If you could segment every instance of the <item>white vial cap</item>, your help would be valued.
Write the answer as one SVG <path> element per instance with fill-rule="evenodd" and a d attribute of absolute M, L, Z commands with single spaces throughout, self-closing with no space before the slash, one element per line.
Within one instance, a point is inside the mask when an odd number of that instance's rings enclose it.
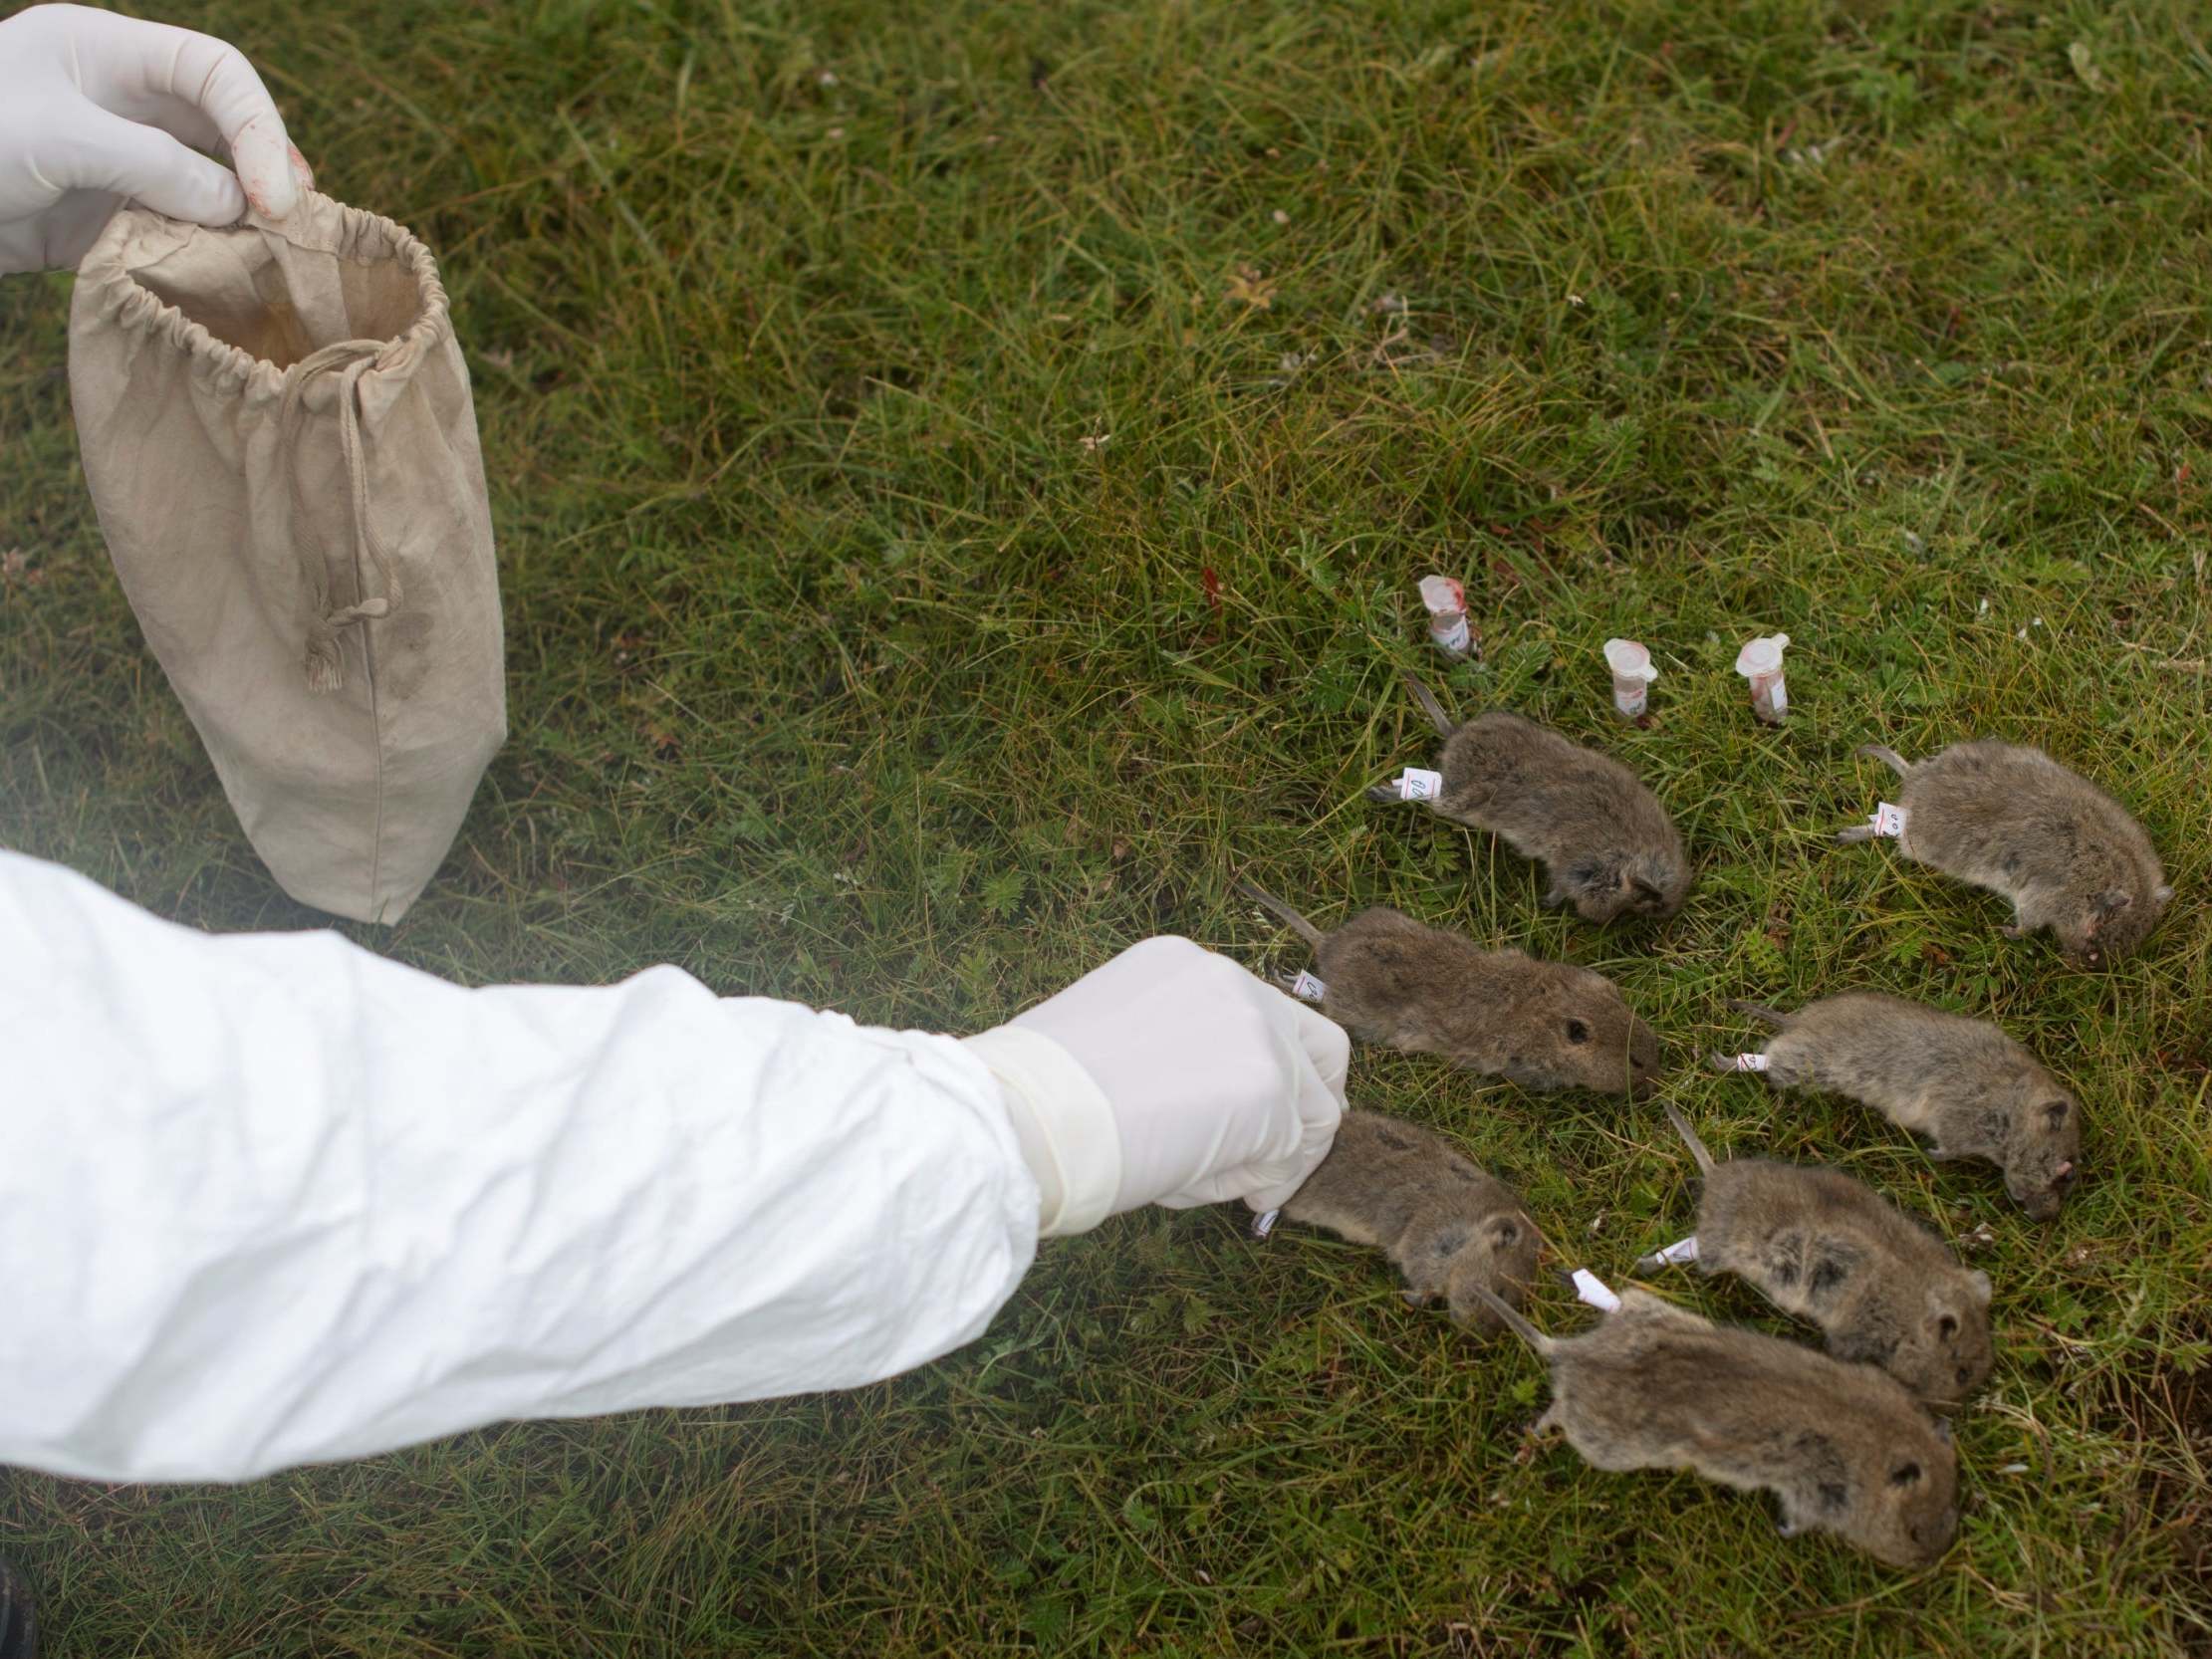
<path fill-rule="evenodd" d="M 1642 643 L 1622 638 L 1612 638 L 1604 642 L 1603 652 L 1613 677 L 1618 680 L 1640 679 L 1648 684 L 1658 678 L 1658 670 L 1650 664 L 1648 649 Z"/>
<path fill-rule="evenodd" d="M 1440 575 L 1432 575 L 1422 579 L 1418 585 L 1423 603 L 1432 614 L 1438 614 L 1463 611 L 1465 607 L 1464 588 L 1459 582 Z"/>
<path fill-rule="evenodd" d="M 1747 677 L 1766 676 L 1780 672 L 1783 664 L 1783 649 L 1791 642 L 1787 633 L 1769 636 L 1756 636 L 1743 645 L 1735 664 L 1737 672 Z"/>

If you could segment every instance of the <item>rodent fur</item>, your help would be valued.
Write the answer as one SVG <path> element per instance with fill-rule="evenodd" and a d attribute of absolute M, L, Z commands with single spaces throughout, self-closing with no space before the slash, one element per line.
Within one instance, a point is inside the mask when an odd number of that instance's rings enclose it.
<path fill-rule="evenodd" d="M 2001 1165 L 2008 1193 L 2036 1220 L 2055 1218 L 2078 1175 L 2082 1112 L 2072 1094 L 2020 1045 L 1994 1025 L 1883 994 L 1857 992 L 1819 999 L 1788 1015 L 1757 1004 L 1731 1004 L 1778 1028 L 1765 1050 L 1770 1087 L 1816 1087 L 1851 1097 L 1881 1112 L 1898 1126 L 1933 1139 L 1930 1156 L 1939 1161 L 1980 1157 Z M 1715 1066 L 1732 1070 L 1733 1062 L 1716 1054 Z"/>
<path fill-rule="evenodd" d="M 1445 741 L 1437 767 L 1444 780 L 1440 794 L 1426 804 L 1438 815 L 1497 834 L 1518 853 L 1544 863 L 1550 879 L 1546 905 L 1572 904 L 1582 918 L 1602 925 L 1624 914 L 1657 918 L 1677 912 L 1690 885 L 1690 871 L 1679 830 L 1658 800 L 1627 766 L 1511 712 L 1491 711 L 1455 724 L 1424 684 L 1407 675 L 1408 686 Z M 1396 802 L 1395 792 L 1379 787 L 1367 792 L 1376 801 Z"/>
<path fill-rule="evenodd" d="M 2174 893 L 2146 831 L 2114 799 L 2038 749 L 1985 739 L 1957 743 L 1914 765 L 1882 745 L 1861 746 L 1855 754 L 1889 764 L 1903 781 L 1898 804 L 1907 814 L 1898 844 L 1902 855 L 2007 898 L 2015 907 L 2015 922 L 2003 931 L 2016 938 L 2048 926 L 2067 957 L 2081 967 L 2102 966 L 2136 947 L 2157 921 Z M 1854 842 L 1871 837 L 1871 827 L 1856 826 L 1840 832 L 1840 841 Z"/>
<path fill-rule="evenodd" d="M 1956 1459 L 1947 1434 L 1892 1377 L 1872 1365 L 1846 1363 L 1802 1345 L 1738 1327 L 1721 1327 L 1633 1287 L 1620 1292 L 1620 1307 L 1580 1337 L 1548 1338 L 1503 1302 L 1490 1298 L 1492 1310 L 1550 1364 L 1552 1398 L 1534 1431 L 1558 1428 L 1584 1460 L 1602 1470 L 1684 1469 L 1741 1491 L 1771 1490 L 1779 1500 L 1785 1533 L 1829 1531 L 1890 1565 L 1914 1568 L 1940 1557 L 1956 1534 Z"/>
<path fill-rule="evenodd" d="M 1707 1277 L 1732 1272 L 1782 1309 L 1821 1327 L 1835 1358 L 1878 1365 L 1924 1401 L 1957 1401 L 1986 1379 L 1993 1358 L 1989 1313 L 1992 1290 L 1987 1274 L 1966 1270 L 1939 1239 L 1861 1183 L 1837 1170 L 1756 1157 L 1715 1162 L 1681 1111 L 1662 1105 L 1704 1176 L 1696 1229 L 1698 1270 Z M 1661 1266 L 1656 1256 L 1638 1261 L 1642 1271 Z"/>
<path fill-rule="evenodd" d="M 1247 880 L 1238 889 L 1286 922 L 1313 946 L 1326 991 L 1321 1009 L 1362 1039 L 1411 1052 L 1436 1054 L 1477 1072 L 1505 1077 L 1539 1091 L 1579 1086 L 1613 1093 L 1636 1091 L 1656 1079 L 1659 1057 L 1656 1036 L 1628 1008 L 1617 987 L 1601 974 L 1571 964 L 1536 959 L 1516 950 L 1485 950 L 1462 936 L 1426 926 L 1390 908 L 1368 908 L 1338 929 L 1325 932 L 1282 900 Z"/>
<path fill-rule="evenodd" d="M 1367 1111 L 1351 1109 L 1344 1116 L 1331 1152 L 1281 1212 L 1285 1219 L 1326 1229 L 1353 1243 L 1381 1247 L 1406 1281 L 1406 1301 L 1420 1306 L 1441 1296 L 1455 1321 L 1476 1328 L 1493 1328 L 1497 1320 L 1473 1292 L 1478 1286 L 1518 1304 L 1535 1275 L 1541 1238 L 1517 1194 L 1427 1128 Z"/>

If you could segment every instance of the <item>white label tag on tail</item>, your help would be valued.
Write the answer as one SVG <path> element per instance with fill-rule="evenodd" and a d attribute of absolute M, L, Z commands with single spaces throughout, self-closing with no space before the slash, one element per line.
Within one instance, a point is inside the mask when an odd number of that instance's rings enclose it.
<path fill-rule="evenodd" d="M 1441 793 L 1443 776 L 1437 771 L 1407 768 L 1392 784 L 1400 800 L 1410 802 L 1434 800 Z"/>
<path fill-rule="evenodd" d="M 1733 1069 L 1740 1071 L 1756 1071 L 1763 1072 L 1769 1070 L 1769 1058 L 1763 1053 L 1746 1053 L 1733 1056 Z"/>
<path fill-rule="evenodd" d="M 1253 1223 L 1252 1230 L 1255 1237 L 1263 1239 L 1268 1237 L 1281 1213 L 1280 1209 L 1272 1209 L 1256 1217 Z"/>
<path fill-rule="evenodd" d="M 1697 1262 L 1699 1258 L 1697 1237 L 1693 1234 L 1655 1253 L 1655 1258 L 1658 1262 L 1671 1265 L 1679 1265 Z"/>
<path fill-rule="evenodd" d="M 1571 1276 L 1580 1301 L 1606 1311 L 1616 1310 L 1620 1305 L 1620 1300 L 1588 1269 L 1575 1269 Z"/>
<path fill-rule="evenodd" d="M 1308 971 L 1301 970 L 1291 984 L 1291 994 L 1300 1000 L 1317 1004 L 1321 1003 L 1327 995 L 1326 984 Z"/>
<path fill-rule="evenodd" d="M 1875 836 L 1900 837 L 1906 825 L 1907 813 L 1904 808 L 1882 801 L 1869 822 Z"/>

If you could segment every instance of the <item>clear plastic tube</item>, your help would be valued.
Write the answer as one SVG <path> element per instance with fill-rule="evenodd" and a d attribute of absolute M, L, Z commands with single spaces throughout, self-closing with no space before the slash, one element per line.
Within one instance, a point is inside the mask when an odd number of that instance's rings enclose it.
<path fill-rule="evenodd" d="M 1787 634 L 1754 637 L 1743 646 L 1736 661 L 1736 669 L 1749 683 L 1754 713 L 1761 721 L 1771 724 L 1781 724 L 1789 710 L 1782 653 L 1791 641 Z"/>
<path fill-rule="evenodd" d="M 1461 583 L 1439 575 L 1431 575 L 1420 580 L 1419 590 L 1424 605 L 1430 613 L 1429 630 L 1432 641 L 1441 652 L 1455 660 L 1464 660 L 1476 654 L 1474 638 L 1466 616 L 1464 591 Z"/>
<path fill-rule="evenodd" d="M 1612 676 L 1613 702 L 1617 713 L 1624 719 L 1637 719 L 1646 712 L 1648 686 L 1658 677 L 1658 670 L 1650 664 L 1648 648 L 1636 641 L 1614 637 L 1604 642 L 1603 651 Z"/>

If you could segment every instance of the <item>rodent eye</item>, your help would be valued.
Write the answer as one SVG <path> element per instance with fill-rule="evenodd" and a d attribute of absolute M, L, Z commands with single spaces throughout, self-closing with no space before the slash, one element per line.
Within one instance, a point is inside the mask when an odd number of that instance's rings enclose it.
<path fill-rule="evenodd" d="M 1501 1247 L 1510 1247 L 1518 1241 L 1518 1230 L 1512 1223 L 1504 1223 L 1497 1229 L 1496 1242 Z"/>
<path fill-rule="evenodd" d="M 1962 1366 L 1956 1370 L 1956 1382 L 1962 1387 L 1967 1385 L 1970 1380 L 1970 1373 L 1969 1368 Z"/>
<path fill-rule="evenodd" d="M 1901 1486 L 1916 1484 L 1922 1477 L 1921 1466 L 1915 1461 L 1909 1461 L 1898 1466 L 1891 1471 L 1890 1480 L 1892 1485 Z"/>
<path fill-rule="evenodd" d="M 1584 1021 L 1570 1018 L 1566 1023 L 1565 1031 L 1568 1042 L 1574 1045 L 1583 1045 L 1589 1041 L 1590 1029 Z"/>

